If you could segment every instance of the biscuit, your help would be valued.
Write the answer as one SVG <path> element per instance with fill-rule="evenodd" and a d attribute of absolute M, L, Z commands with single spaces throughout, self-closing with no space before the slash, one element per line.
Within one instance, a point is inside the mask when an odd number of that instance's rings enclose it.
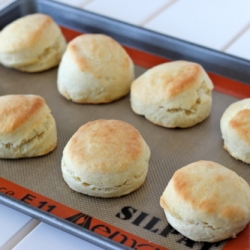
<path fill-rule="evenodd" d="M 150 156 L 150 149 L 139 132 L 130 124 L 117 120 L 98 120 L 89 122 L 79 128 L 79 130 L 73 135 L 64 148 L 61 167 L 64 179 L 71 189 L 84 194 L 92 196 L 105 198 L 118 197 L 128 194 L 138 189 L 144 184 L 148 170 L 148 164 Z"/>
<path fill-rule="evenodd" d="M 37 72 L 46 70 L 59 65 L 62 56 L 66 48 L 66 41 L 60 29 L 50 16 L 44 14 L 36 13 L 34 14 L 27 15 L 16 20 L 7 25 L 0 33 L 0 63 L 7 67 L 14 68 L 20 71 L 29 72 Z"/>
<path fill-rule="evenodd" d="M 224 112 L 221 118 L 220 123 L 220 127 L 224 144 L 224 149 L 232 156 L 236 159 L 240 160 L 246 163 L 250 163 L 250 104 L 250 97 L 236 102 L 231 104 Z"/>
<path fill-rule="evenodd" d="M 150 69 L 133 81 L 131 88 L 131 94 L 130 98 L 132 110 L 137 114 L 142 115 L 147 119 L 153 123 L 164 127 L 173 128 L 177 127 L 184 128 L 193 126 L 201 122 L 209 116 L 211 110 L 212 100 L 212 96 L 211 92 L 213 88 L 213 84 L 204 69 L 198 64 L 185 61 L 176 61 L 172 62 L 164 63 Z"/>
<path fill-rule="evenodd" d="M 199 161 L 188 165 L 176 171 L 167 186 L 160 199 L 160 204 L 164 211 L 168 221 L 175 229 L 188 238 L 195 241 L 214 242 L 234 237 L 247 226 L 250 220 L 250 188 L 247 182 L 233 171 L 217 163 L 210 161 Z"/>
<path fill-rule="evenodd" d="M 62 60 L 59 67 L 57 83 L 59 93 L 66 98 L 77 103 L 89 103 L 94 104 L 111 102 L 121 98 L 129 93 L 131 84 L 134 78 L 134 66 L 130 57 L 120 44 L 110 37 L 102 34 L 85 34 L 77 37 L 68 44 L 67 49 L 63 56 Z"/>
<path fill-rule="evenodd" d="M 6 95 L 0 97 L 0 117 L 4 118 L 0 120 L 0 158 L 7 158 L 11 159 L 20 158 L 32 157 L 44 155 L 54 150 L 57 144 L 57 134 L 55 121 L 51 113 L 49 108 L 42 97 L 34 95 Z"/>

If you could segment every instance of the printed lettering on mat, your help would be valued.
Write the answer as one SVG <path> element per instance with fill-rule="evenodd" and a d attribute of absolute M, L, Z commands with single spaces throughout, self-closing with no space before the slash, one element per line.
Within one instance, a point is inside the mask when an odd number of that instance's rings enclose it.
<path fill-rule="evenodd" d="M 51 214 L 71 222 L 77 225 L 96 233 L 97 234 L 103 236 L 121 244 L 135 249 L 152 250 L 167 250 L 167 248 L 158 245 L 154 243 L 134 235 L 102 221 L 59 203 L 39 194 L 18 185 L 2 178 L 0 178 L 0 192 L 8 195 L 20 201 L 28 204 L 34 207 L 38 208 Z"/>
<path fill-rule="evenodd" d="M 47 212 L 51 214 L 71 222 L 79 226 L 89 230 L 114 241 L 137 250 L 143 249 L 144 250 L 168 250 L 168 248 L 161 246 L 120 229 L 105 222 L 99 220 L 82 212 L 66 206 L 16 184 L 2 178 L 0 178 L 0 193 L 8 195 L 20 201 Z M 129 221 L 134 225 L 140 227 L 144 224 L 143 229 L 167 238 L 170 234 L 178 236 L 176 242 L 178 244 L 183 245 L 190 249 L 197 249 L 197 244 L 199 244 L 199 250 L 211 250 L 221 246 L 225 242 L 211 243 L 197 243 L 188 239 L 180 234 L 168 224 L 164 225 L 161 219 L 130 206 L 125 206 L 114 215 L 119 219 Z M 228 241 L 222 248 L 224 250 L 233 250 L 238 249 L 245 250 L 249 250 L 249 243 L 250 225 L 234 239 Z"/>
<path fill-rule="evenodd" d="M 71 222 L 79 226 L 94 232 L 97 234 L 129 247 L 139 250 L 141 249 L 146 250 L 168 250 L 167 248 L 148 241 L 144 239 L 122 230 L 74 209 L 66 206 L 18 185 L 2 178 L 0 178 L 0 193 L 8 195 L 22 202 L 47 212 L 53 215 Z M 141 211 L 134 207 L 126 206 L 119 211 L 114 216 L 121 220 L 126 220 L 134 225 L 166 238 L 171 234 L 177 236 L 176 244 L 180 244 L 190 249 L 197 249 L 197 243 L 188 239 L 180 234 L 168 224 L 165 225 L 160 219 L 143 211 Z M 239 98 L 250 97 L 250 90 L 249 86 L 233 80 L 214 74 L 209 74 L 215 86 L 216 90 Z M 133 59 L 136 64 L 148 68 L 167 61 L 166 59 L 141 51 L 130 48 L 125 48 Z M 250 244 L 249 239 L 250 233 L 250 224 L 234 239 L 229 240 L 222 247 L 223 250 L 233 250 L 237 249 L 244 250 L 250 250 Z M 212 250 L 220 246 L 226 242 L 219 242 L 214 244 L 208 243 L 199 243 L 199 250 Z M 78 35 L 79 33 L 62 27 L 62 30 L 68 41 Z"/>

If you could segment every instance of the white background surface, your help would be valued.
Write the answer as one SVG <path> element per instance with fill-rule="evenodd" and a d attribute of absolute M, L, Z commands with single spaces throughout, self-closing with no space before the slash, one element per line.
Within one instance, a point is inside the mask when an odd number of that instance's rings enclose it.
<path fill-rule="evenodd" d="M 60 2 L 100 14 L 149 29 L 217 50 L 250 60 L 250 0 L 153 0 L 70 0 L 60 0 Z M 14 248 L 15 250 L 40 249 L 58 249 L 62 250 L 73 249 L 101 249 L 84 241 L 50 226 L 39 222 L 27 216 L 5 206 L 0 204 L 0 223 L 1 227 L 0 250 L 5 250 Z M 5 7 L 11 0 L 0 0 L 0 9 Z"/>
<path fill-rule="evenodd" d="M 9 240 L 14 241 L 13 236 L 17 234 L 24 229 L 26 225 L 32 221 L 32 218 L 16 211 L 1 204 L 0 205 L 0 223 L 1 227 L 0 242 L 0 249 L 3 249 L 5 245 L 6 245 Z"/>
<path fill-rule="evenodd" d="M 12 249 L 15 250 L 33 249 L 37 250 L 54 249 L 75 250 L 90 249 L 94 250 L 98 250 L 102 249 L 100 248 L 71 235 L 63 231 L 57 229 L 46 224 L 42 223 L 41 223 L 32 231 L 18 244 Z"/>

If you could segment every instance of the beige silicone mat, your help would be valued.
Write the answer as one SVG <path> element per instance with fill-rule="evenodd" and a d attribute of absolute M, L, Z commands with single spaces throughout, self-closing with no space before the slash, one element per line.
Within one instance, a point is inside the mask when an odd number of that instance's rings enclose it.
<path fill-rule="evenodd" d="M 37 94 L 43 97 L 51 109 L 57 123 L 58 135 L 58 148 L 50 154 L 39 158 L 16 160 L 0 160 L 0 176 L 61 203 L 139 236 L 166 247 L 171 250 L 186 249 L 221 249 L 223 242 L 218 246 L 187 241 L 182 236 L 169 227 L 159 203 L 159 199 L 174 171 L 183 166 L 198 160 L 211 160 L 219 163 L 233 170 L 250 182 L 249 171 L 249 166 L 232 158 L 223 150 L 219 122 L 221 116 L 228 105 L 237 99 L 217 92 L 213 92 L 213 106 L 211 116 L 202 123 L 191 128 L 185 129 L 168 129 L 154 125 L 144 118 L 133 113 L 130 107 L 129 96 L 110 104 L 100 105 L 82 105 L 73 103 L 65 99 L 58 93 L 56 84 L 57 74 L 57 68 L 45 72 L 30 74 L 20 72 L 0 66 L 0 95 L 13 94 Z M 131 194 L 124 197 L 112 199 L 105 199 L 89 197 L 72 191 L 61 178 L 60 163 L 63 149 L 67 142 L 79 127 L 84 123 L 101 118 L 122 120 L 131 124 L 139 130 L 151 149 L 151 155 L 147 179 L 143 187 Z M 145 69 L 136 66 L 136 76 L 140 75 Z"/>

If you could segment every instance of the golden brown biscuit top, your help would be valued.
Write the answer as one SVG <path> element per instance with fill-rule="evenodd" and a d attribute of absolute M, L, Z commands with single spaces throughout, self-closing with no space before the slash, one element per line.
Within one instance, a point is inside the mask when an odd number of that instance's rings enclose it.
<path fill-rule="evenodd" d="M 239 137 L 249 145 L 250 145 L 250 109 L 244 109 L 235 114 L 237 115 L 235 115 L 229 122 L 229 125 L 232 127 Z"/>
<path fill-rule="evenodd" d="M 140 156 L 143 149 L 143 142 L 140 134 L 131 124 L 116 120 L 97 120 L 88 123 L 79 128 L 79 129 L 72 137 L 65 148 L 64 155 L 65 153 L 75 167 L 84 168 L 88 168 L 87 172 L 104 173 L 110 172 L 115 173 L 120 173 L 126 171 L 128 166 L 133 164 L 136 159 Z"/>
<path fill-rule="evenodd" d="M 0 97 L 0 135 L 10 133 L 14 131 L 23 124 L 29 119 L 35 115 L 38 111 L 44 107 L 45 103 L 44 99 L 42 97 L 33 95 L 6 95 Z"/>
<path fill-rule="evenodd" d="M 110 63 L 114 68 L 118 64 L 122 64 L 124 69 L 129 67 L 130 63 L 129 58 L 123 48 L 120 44 L 110 37 L 102 34 L 85 34 L 77 37 L 70 42 L 67 49 L 78 65 L 82 71 L 94 71 L 102 75 L 104 74 L 107 68 Z"/>
<path fill-rule="evenodd" d="M 8 25 L 1 31 L 0 36 L 0 51 L 9 52 L 14 52 L 19 50 L 28 48 L 35 44 L 40 39 L 43 34 L 44 30 L 53 23 L 53 19 L 45 14 L 35 13 L 37 14 L 31 14 L 20 18 L 14 21 Z"/>
<path fill-rule="evenodd" d="M 216 163 L 208 161 L 198 161 L 176 171 L 172 178 L 174 190 L 184 203 L 188 203 L 195 211 L 210 215 L 216 214 L 221 218 L 232 222 L 244 220 L 249 213 L 250 204 L 249 195 L 246 196 L 245 188 L 250 188 L 241 177 L 240 177 L 234 172 Z"/>
<path fill-rule="evenodd" d="M 155 92 L 157 95 L 158 99 L 172 98 L 186 91 L 199 88 L 203 80 L 202 75 L 205 73 L 202 67 L 198 64 L 192 62 L 184 61 L 173 61 L 156 66 L 150 69 L 132 83 L 132 89 L 133 93 L 140 93 L 140 96 L 143 96 L 148 99 L 149 98 L 155 99 Z"/>
<path fill-rule="evenodd" d="M 177 95 L 181 93 L 187 89 L 191 88 L 198 79 L 199 75 L 201 71 L 201 66 L 197 64 L 193 63 L 187 63 L 183 61 L 179 61 L 179 64 L 177 68 L 177 64 L 172 73 L 171 74 L 163 73 L 163 77 L 165 78 L 165 90 L 166 94 L 168 97 L 172 97 Z"/>

